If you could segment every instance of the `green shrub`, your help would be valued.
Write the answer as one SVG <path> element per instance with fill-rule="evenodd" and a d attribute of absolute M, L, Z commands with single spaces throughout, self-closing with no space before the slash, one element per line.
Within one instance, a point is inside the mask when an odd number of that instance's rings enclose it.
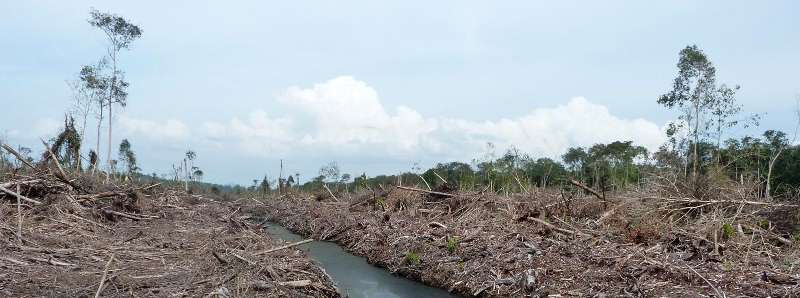
<path fill-rule="evenodd" d="M 376 200 L 375 204 L 377 208 L 383 210 L 385 207 L 385 198 L 383 197 L 377 197 Z"/>
<path fill-rule="evenodd" d="M 420 255 L 415 252 L 411 251 L 410 251 L 406 253 L 405 258 L 406 263 L 410 264 L 411 265 L 416 265 L 420 263 L 421 261 Z"/>
<path fill-rule="evenodd" d="M 732 225 L 733 224 L 728 223 L 724 223 L 722 227 L 723 237 L 724 239 L 728 239 L 732 238 L 735 234 L 735 230 Z"/>
<path fill-rule="evenodd" d="M 446 245 L 448 252 L 453 253 L 455 252 L 458 247 L 460 240 L 457 236 L 452 236 L 454 237 L 448 237 L 447 240 L 447 245 Z"/>

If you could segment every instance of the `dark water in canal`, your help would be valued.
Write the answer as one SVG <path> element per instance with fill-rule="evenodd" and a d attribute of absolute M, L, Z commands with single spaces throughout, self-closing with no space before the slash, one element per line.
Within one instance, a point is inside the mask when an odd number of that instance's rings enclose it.
<path fill-rule="evenodd" d="M 393 275 L 384 269 L 368 264 L 365 259 L 351 254 L 336 244 L 322 241 L 314 241 L 297 247 L 305 251 L 326 270 L 344 296 L 353 298 L 370 297 L 394 298 L 407 297 L 456 297 L 444 290 L 427 286 L 418 282 Z M 297 242 L 305 238 L 273 223 L 269 223 L 265 229 L 272 237 L 279 238 L 291 242 Z"/>

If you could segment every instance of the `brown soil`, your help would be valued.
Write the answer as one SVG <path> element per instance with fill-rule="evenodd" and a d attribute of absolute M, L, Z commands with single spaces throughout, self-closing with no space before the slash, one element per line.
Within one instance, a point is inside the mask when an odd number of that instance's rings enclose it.
<path fill-rule="evenodd" d="M 286 244 L 269 238 L 258 226 L 250 222 L 240 207 L 248 202 L 224 203 L 200 196 L 154 187 L 149 188 L 106 185 L 78 181 L 82 191 L 76 190 L 49 175 L 40 174 L 33 177 L 16 177 L 11 181 L 0 181 L 0 185 L 14 191 L 19 184 L 21 194 L 42 204 L 22 201 L 22 236 L 18 237 L 18 215 L 15 197 L 0 191 L 0 297 L 94 297 L 98 290 L 104 297 L 338 297 L 335 288 L 322 269 L 299 250 L 291 248 L 257 256 L 252 253 Z"/>
<path fill-rule="evenodd" d="M 744 227 L 744 235 L 730 235 L 726 241 L 720 232 L 715 246 L 712 236 L 720 228 L 697 218 L 689 224 L 678 224 L 677 213 L 665 211 L 645 196 L 636 194 L 616 195 L 605 205 L 594 197 L 541 191 L 509 197 L 476 193 L 461 193 L 448 198 L 394 188 L 387 193 L 358 195 L 349 201 L 318 201 L 301 194 L 266 201 L 266 207 L 260 209 L 275 221 L 297 233 L 339 243 L 355 254 L 366 257 L 370 263 L 387 268 L 393 272 L 465 296 L 500 297 L 544 296 L 555 294 L 566 296 L 665 296 L 672 297 L 727 296 L 779 297 L 800 295 L 798 249 L 769 240 L 770 231 Z"/>

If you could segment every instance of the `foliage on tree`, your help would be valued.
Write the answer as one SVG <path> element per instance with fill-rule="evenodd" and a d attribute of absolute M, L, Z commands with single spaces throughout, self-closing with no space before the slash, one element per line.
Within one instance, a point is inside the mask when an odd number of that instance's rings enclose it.
<path fill-rule="evenodd" d="M 110 166 L 111 155 L 113 118 L 112 109 L 113 105 L 117 104 L 124 108 L 127 103 L 127 90 L 129 83 L 124 80 L 124 72 L 118 68 L 118 56 L 121 50 L 130 48 L 131 43 L 135 40 L 141 37 L 142 31 L 138 26 L 131 23 L 122 17 L 117 15 L 92 9 L 90 12 L 90 17 L 88 21 L 91 26 L 99 29 L 105 33 L 108 44 L 106 57 L 109 61 L 110 73 L 103 75 L 94 75 L 101 81 L 105 82 L 101 85 L 105 100 L 105 106 L 108 112 L 108 148 L 107 157 Z M 96 72 L 102 69 L 93 69 Z"/>
<path fill-rule="evenodd" d="M 126 139 L 123 139 L 120 144 L 118 153 L 120 162 L 123 164 L 125 171 L 125 176 L 130 176 L 137 173 L 140 169 L 137 164 L 136 154 L 132 151 L 130 142 Z"/>

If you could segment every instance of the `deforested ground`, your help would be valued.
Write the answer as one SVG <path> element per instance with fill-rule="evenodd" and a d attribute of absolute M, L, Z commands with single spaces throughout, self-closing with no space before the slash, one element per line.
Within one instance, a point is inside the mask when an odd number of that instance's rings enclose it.
<path fill-rule="evenodd" d="M 58 172 L 54 175 L 41 168 L 29 174 L 7 174 L 0 182 L 4 190 L 0 194 L 0 296 L 9 297 L 338 297 L 335 287 L 322 269 L 299 250 L 292 248 L 259 254 L 258 252 L 286 244 L 270 238 L 241 211 L 243 203 L 226 203 L 202 196 L 164 188 L 159 185 L 133 185 L 113 180 L 106 182 L 99 178 L 60 179 Z"/>
<path fill-rule="evenodd" d="M 316 194 L 296 193 L 266 200 L 259 210 L 276 222 L 300 234 L 339 243 L 355 254 L 366 257 L 373 264 L 387 268 L 397 274 L 465 296 L 492 297 L 544 297 L 552 295 L 583 297 L 619 296 L 648 297 L 791 297 L 800 295 L 798 250 L 795 242 L 781 235 L 788 221 L 797 222 L 797 207 L 770 201 L 748 201 L 748 192 L 733 192 L 730 187 L 742 190 L 744 186 L 727 185 L 698 196 L 702 199 L 687 199 L 678 193 L 679 185 L 610 195 L 605 199 L 580 192 L 534 189 L 522 194 L 500 195 L 483 192 L 430 192 L 418 189 L 389 187 L 352 196 L 341 194 L 336 198 L 326 193 Z"/>

